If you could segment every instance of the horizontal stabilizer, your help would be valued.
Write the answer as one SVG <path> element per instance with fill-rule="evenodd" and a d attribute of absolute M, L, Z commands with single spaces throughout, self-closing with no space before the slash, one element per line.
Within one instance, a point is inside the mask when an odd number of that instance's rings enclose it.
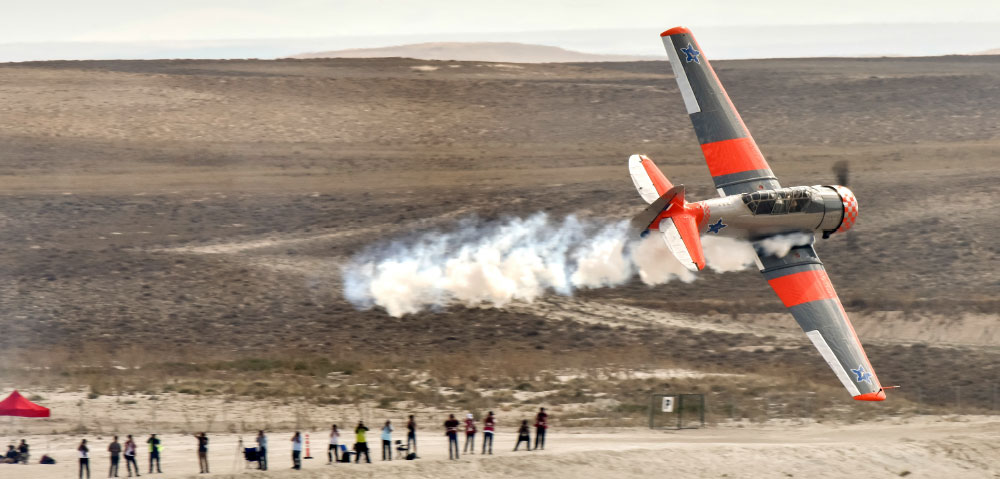
<path fill-rule="evenodd" d="M 679 214 L 662 219 L 659 225 L 659 229 L 668 248 L 671 252 L 685 268 L 694 272 L 704 269 L 705 261 L 699 233 L 695 220 L 690 214 Z"/>
<path fill-rule="evenodd" d="M 629 159 L 629 170 L 631 178 L 637 190 L 643 199 L 648 203 L 652 203 L 673 187 L 673 186 L 652 161 L 647 157 L 643 155 L 632 155 Z"/>

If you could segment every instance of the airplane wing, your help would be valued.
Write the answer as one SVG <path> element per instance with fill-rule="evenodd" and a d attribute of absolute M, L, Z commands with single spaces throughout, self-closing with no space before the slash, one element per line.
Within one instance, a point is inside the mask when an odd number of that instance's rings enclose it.
<path fill-rule="evenodd" d="M 780 185 L 740 117 L 698 43 L 688 28 L 678 27 L 663 32 L 661 36 L 685 105 L 692 122 L 704 156 L 718 192 L 722 196 L 751 192 L 763 189 L 778 189 Z"/>
<path fill-rule="evenodd" d="M 811 244 L 794 247 L 784 258 L 757 252 L 763 275 L 843 385 L 856 400 L 880 401 L 885 399 L 885 394 L 848 317 L 814 249 Z"/>

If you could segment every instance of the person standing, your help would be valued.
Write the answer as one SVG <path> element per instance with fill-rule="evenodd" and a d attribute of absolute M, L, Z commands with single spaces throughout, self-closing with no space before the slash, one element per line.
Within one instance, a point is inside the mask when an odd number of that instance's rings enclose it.
<path fill-rule="evenodd" d="M 457 437 L 458 428 L 460 424 L 453 414 L 450 414 L 448 419 L 444 424 L 448 438 L 449 459 L 459 460 L 459 453 Z"/>
<path fill-rule="evenodd" d="M 407 450 L 411 453 L 416 454 L 417 445 L 416 436 L 416 423 L 413 415 L 409 415 L 409 419 L 407 425 Z M 410 445 L 412 440 L 412 446 Z"/>
<path fill-rule="evenodd" d="M 267 438 L 263 430 L 259 430 L 258 437 L 257 435 L 256 440 L 258 447 L 258 470 L 267 470 Z"/>
<path fill-rule="evenodd" d="M 152 475 L 154 460 L 156 464 L 156 473 L 162 473 L 160 461 L 160 447 L 161 441 L 156 436 L 156 434 L 151 434 L 150 438 L 146 441 L 149 446 L 149 473 Z"/>
<path fill-rule="evenodd" d="M 89 450 L 86 439 L 83 439 L 80 444 L 78 448 L 79 464 L 79 478 L 83 479 L 84 470 L 86 470 L 86 477 L 89 479 L 90 477 L 89 458 Z"/>
<path fill-rule="evenodd" d="M 208 448 L 208 439 L 206 433 L 203 432 L 196 436 L 198 443 L 198 457 L 200 469 L 200 473 L 207 474 L 209 473 L 209 465 L 207 456 Z"/>
<path fill-rule="evenodd" d="M 387 420 L 384 425 L 381 431 L 382 447 L 382 460 L 392 460 L 392 433 L 394 430 L 389 419 Z"/>
<path fill-rule="evenodd" d="M 118 436 L 114 436 L 112 442 L 108 445 L 108 450 L 110 457 L 110 461 L 109 478 L 118 477 L 118 470 L 120 455 L 122 448 L 121 444 L 118 441 Z"/>
<path fill-rule="evenodd" d="M 140 475 L 136 460 L 136 452 L 137 448 L 132 436 L 133 435 L 128 435 L 124 447 L 124 455 L 126 462 L 128 477 L 132 477 L 132 470 L 134 465 L 135 475 L 138 478 Z"/>
<path fill-rule="evenodd" d="M 535 446 L 536 450 L 540 449 L 544 450 L 546 432 L 548 425 L 547 423 L 548 415 L 545 411 L 545 407 L 541 407 L 539 412 L 536 416 L 536 420 L 535 425 L 536 429 Z"/>
<path fill-rule="evenodd" d="M 18 459 L 20 463 L 24 464 L 28 464 L 30 456 L 29 455 L 29 445 L 27 444 L 25 439 L 22 439 L 17 449 L 18 449 L 19 456 Z"/>
<path fill-rule="evenodd" d="M 364 425 L 363 421 L 359 421 L 355 431 L 356 437 L 355 450 L 356 454 L 355 463 L 359 463 L 362 453 L 363 453 L 366 459 L 366 463 L 371 463 L 369 451 L 366 438 L 366 433 L 369 429 Z"/>
<path fill-rule="evenodd" d="M 487 443 L 489 443 L 489 454 L 492 455 L 493 438 L 495 427 L 495 417 L 493 412 L 489 411 L 488 415 L 484 420 L 484 432 L 482 448 L 482 454 L 487 454 Z"/>
<path fill-rule="evenodd" d="M 513 451 L 517 451 L 520 444 L 523 442 L 526 444 L 526 448 L 529 452 L 531 450 L 530 431 L 527 420 L 522 420 L 522 423 L 518 431 L 518 437 L 517 442 Z"/>
<path fill-rule="evenodd" d="M 473 414 L 469 413 L 465 421 L 465 433 L 466 437 L 463 449 L 464 453 L 474 454 L 475 445 L 474 445 L 475 437 L 477 430 Z"/>
<path fill-rule="evenodd" d="M 335 460 L 338 462 L 340 461 L 339 454 L 339 442 L 340 434 L 337 425 L 333 423 L 330 434 L 328 449 L 328 464 L 333 464 Z"/>
<path fill-rule="evenodd" d="M 300 470 L 301 468 L 302 437 L 299 431 L 296 431 L 294 435 L 291 440 L 292 446 L 292 451 L 293 469 Z"/>

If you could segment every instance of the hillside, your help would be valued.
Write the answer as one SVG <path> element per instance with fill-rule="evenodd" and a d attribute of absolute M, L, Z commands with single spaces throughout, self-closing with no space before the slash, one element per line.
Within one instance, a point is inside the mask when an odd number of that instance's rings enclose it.
<path fill-rule="evenodd" d="M 567 62 L 612 62 L 654 60 L 662 60 L 662 58 L 631 55 L 612 55 L 592 54 L 568 50 L 558 47 L 509 42 L 430 42 L 377 48 L 365 48 L 305 53 L 289 56 L 293 58 L 378 58 L 394 57 L 430 60 L 480 61 L 489 62 L 536 63 Z"/>

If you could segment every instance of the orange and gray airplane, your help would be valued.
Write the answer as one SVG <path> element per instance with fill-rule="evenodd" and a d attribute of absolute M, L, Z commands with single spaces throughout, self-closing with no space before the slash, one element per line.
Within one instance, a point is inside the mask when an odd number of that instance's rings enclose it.
<path fill-rule="evenodd" d="M 858 202 L 851 190 L 842 185 L 782 187 L 758 148 L 692 33 L 687 28 L 675 27 L 661 34 L 671 67 L 716 188 L 720 197 L 692 203 L 686 202 L 684 185 L 673 186 L 649 158 L 634 154 L 629 160 L 630 175 L 639 193 L 650 205 L 632 220 L 633 227 L 640 235 L 659 234 L 675 257 L 688 269 L 697 271 L 706 267 L 700 236 L 716 234 L 754 242 L 760 271 L 846 389 L 857 400 L 880 401 L 885 399 L 885 394 L 849 319 L 812 244 L 817 232 L 827 239 L 832 233 L 848 231 L 858 217 Z M 807 239 L 780 256 L 762 247 L 760 242 L 770 237 L 805 233 Z"/>

